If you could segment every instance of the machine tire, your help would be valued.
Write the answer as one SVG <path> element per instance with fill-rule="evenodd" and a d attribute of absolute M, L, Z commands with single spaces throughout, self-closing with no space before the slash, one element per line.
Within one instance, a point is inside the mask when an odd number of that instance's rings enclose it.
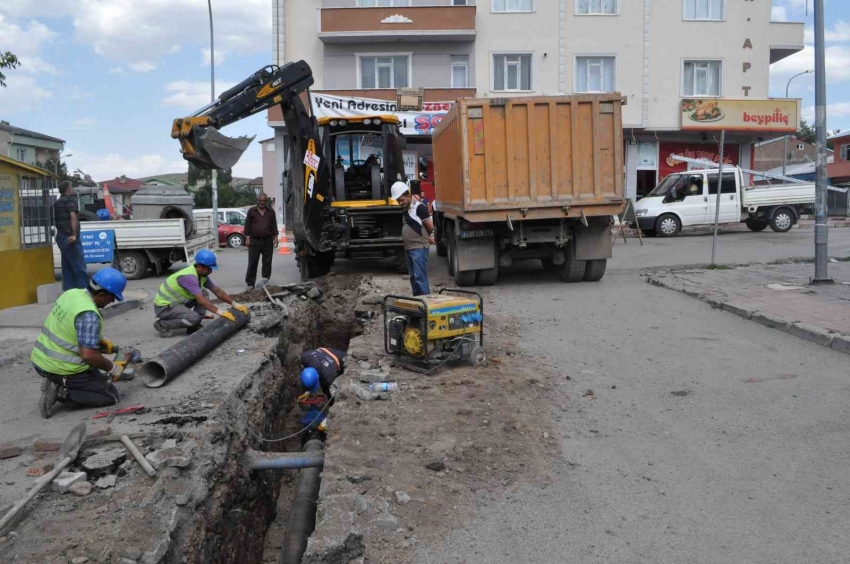
<path fill-rule="evenodd" d="M 481 366 L 487 364 L 487 356 L 484 347 L 478 345 L 473 347 L 467 360 L 468 364 L 472 366 Z"/>
<path fill-rule="evenodd" d="M 244 244 L 244 236 L 235 233 L 228 236 L 227 241 L 227 247 L 232 248 L 241 248 Z"/>
<path fill-rule="evenodd" d="M 449 276 L 454 276 L 455 271 L 454 268 L 454 262 L 455 258 L 456 250 L 454 246 L 454 241 L 452 235 L 451 230 L 446 231 L 448 235 L 447 246 L 447 268 Z"/>
<path fill-rule="evenodd" d="M 778 209 L 773 213 L 769 223 L 770 227 L 774 232 L 783 233 L 790 231 L 795 222 L 795 217 L 793 212 L 788 208 L 783 207 L 783 208 Z"/>
<path fill-rule="evenodd" d="M 496 284 L 498 278 L 499 272 L 498 261 L 496 267 L 489 269 L 484 269 L 477 271 L 477 284 L 481 286 L 492 286 Z"/>
<path fill-rule="evenodd" d="M 602 279 L 605 273 L 607 265 L 607 259 L 595 259 L 586 261 L 586 265 L 583 280 L 591 282 L 596 282 Z"/>
<path fill-rule="evenodd" d="M 125 251 L 120 253 L 120 258 L 119 263 L 123 274 L 130 280 L 138 280 L 144 278 L 150 265 L 147 257 L 144 253 L 136 251 Z"/>
<path fill-rule="evenodd" d="M 557 267 L 551 258 L 545 258 L 541 259 L 540 258 L 543 269 L 548 272 L 552 272 L 556 270 Z"/>
<path fill-rule="evenodd" d="M 586 261 L 580 260 L 576 260 L 572 250 L 567 255 L 566 260 L 563 265 L 560 266 L 559 275 L 562 281 L 569 283 L 574 283 L 582 281 L 584 277 L 586 268 Z"/>
<path fill-rule="evenodd" d="M 744 221 L 749 230 L 756 232 L 760 232 L 767 228 L 768 222 L 766 221 L 749 218 Z"/>
<path fill-rule="evenodd" d="M 78 221 L 100 221 L 99 217 L 93 212 L 85 210 L 86 211 L 80 211 L 78 215 Z"/>
<path fill-rule="evenodd" d="M 682 227 L 681 222 L 675 215 L 669 214 L 665 214 L 656 219 L 655 230 L 660 237 L 672 237 L 678 235 Z"/>

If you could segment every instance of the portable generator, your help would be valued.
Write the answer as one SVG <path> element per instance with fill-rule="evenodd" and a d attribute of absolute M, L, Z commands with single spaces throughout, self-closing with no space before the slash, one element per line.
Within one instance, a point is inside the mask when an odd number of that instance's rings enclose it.
<path fill-rule="evenodd" d="M 483 345 L 483 299 L 477 292 L 455 289 L 443 289 L 437 294 L 413 297 L 394 295 L 385 296 L 383 304 L 385 351 L 394 356 L 394 364 L 417 371 L 428 373 L 453 360 L 464 360 L 473 365 L 480 365 L 487 361 Z"/>

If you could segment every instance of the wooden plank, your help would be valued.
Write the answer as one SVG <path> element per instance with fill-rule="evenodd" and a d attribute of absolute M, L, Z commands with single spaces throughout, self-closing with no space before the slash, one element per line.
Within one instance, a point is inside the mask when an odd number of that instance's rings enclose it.
<path fill-rule="evenodd" d="M 529 168 L 529 145 L 530 134 L 528 130 L 528 119 L 526 114 L 528 110 L 528 106 L 524 103 L 520 104 L 514 104 L 512 107 L 513 135 L 513 143 L 515 159 L 512 166 L 515 172 L 515 200 L 521 201 L 524 207 L 529 198 L 529 178 L 528 174 Z"/>
<path fill-rule="evenodd" d="M 490 104 L 483 105 L 483 114 L 485 145 L 484 160 L 484 192 L 487 203 L 493 202 L 493 186 L 496 169 L 495 161 L 496 157 L 496 151 L 490 142 L 493 133 L 491 126 L 492 113 Z"/>
<path fill-rule="evenodd" d="M 515 139 L 513 124 L 513 118 L 514 108 L 513 103 L 509 101 L 506 106 L 505 115 L 505 125 L 506 153 L 505 164 L 507 172 L 507 201 L 514 201 L 516 198 L 516 188 L 515 161 L 514 144 L 511 140 Z"/>
<path fill-rule="evenodd" d="M 593 189 L 595 200 L 601 200 L 602 186 L 601 180 L 602 174 L 599 150 L 600 144 L 598 137 L 600 134 L 599 126 L 600 128 L 599 113 L 600 109 L 598 100 L 592 101 L 592 133 L 591 137 L 593 144 L 592 155 L 593 153 Z"/>
<path fill-rule="evenodd" d="M 560 180 L 559 171 L 559 163 L 561 156 L 558 143 L 558 134 L 559 130 L 557 120 L 558 111 L 556 102 L 550 101 L 548 106 L 549 110 L 549 118 L 550 150 L 549 158 L 550 160 L 550 196 L 553 200 L 557 200 L 559 195 L 559 184 Z"/>
<path fill-rule="evenodd" d="M 538 131 L 536 124 L 536 105 L 529 103 L 526 107 L 527 113 L 526 117 L 527 125 L 528 157 L 528 196 L 533 202 L 536 198 L 540 187 L 539 181 L 537 155 L 538 155 L 537 145 Z"/>

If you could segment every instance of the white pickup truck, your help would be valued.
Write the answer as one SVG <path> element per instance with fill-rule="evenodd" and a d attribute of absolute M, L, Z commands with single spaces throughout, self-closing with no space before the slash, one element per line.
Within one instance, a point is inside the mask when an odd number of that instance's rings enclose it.
<path fill-rule="evenodd" d="M 671 237 L 677 235 L 684 226 L 714 225 L 717 201 L 718 169 L 708 170 L 695 170 L 669 175 L 651 192 L 635 204 L 635 217 L 642 232 L 649 236 Z M 743 181 L 744 173 L 739 167 L 724 168 L 720 196 L 719 223 L 724 224 L 744 222 L 751 231 L 762 231 L 769 225 L 773 231 L 783 233 L 789 231 L 797 222 L 800 215 L 799 206 L 815 203 L 815 183 L 804 183 L 757 186 L 746 186 Z"/>
<path fill-rule="evenodd" d="M 200 249 L 215 250 L 215 238 L 212 233 L 212 218 L 208 217 L 195 219 L 195 228 L 191 236 L 187 238 L 183 219 L 134 220 L 116 221 L 80 221 L 81 232 L 91 231 L 114 230 L 118 256 L 118 263 L 127 278 L 132 280 L 144 278 L 151 268 L 158 274 L 165 271 L 174 263 L 190 261 Z M 54 268 L 61 268 L 61 257 L 58 246 L 53 244 Z"/>

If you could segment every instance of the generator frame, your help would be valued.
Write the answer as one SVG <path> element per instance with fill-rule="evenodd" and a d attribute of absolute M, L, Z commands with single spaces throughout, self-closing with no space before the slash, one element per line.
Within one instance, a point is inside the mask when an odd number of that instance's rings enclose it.
<path fill-rule="evenodd" d="M 389 345 L 388 322 L 388 300 L 396 299 L 415 302 L 420 306 L 418 310 L 426 320 L 428 315 L 428 306 L 425 301 L 417 297 L 391 294 L 384 297 L 383 306 L 383 321 L 384 343 L 385 353 L 393 355 L 393 366 L 398 366 L 424 374 L 431 373 L 453 359 L 462 360 L 477 363 L 473 351 L 480 348 L 483 353 L 484 344 L 483 340 L 484 330 L 484 301 L 480 293 L 474 291 L 450 288 L 443 288 L 437 294 L 455 293 L 477 297 L 479 310 L 482 318 L 478 328 L 478 344 L 470 349 L 466 355 L 459 356 L 454 353 L 447 358 L 431 359 L 434 350 L 428 353 L 420 360 L 408 354 L 391 350 Z M 426 347 L 429 340 L 429 324 L 426 322 L 421 325 L 424 329 L 423 336 Z M 473 343 L 475 339 L 470 339 Z"/>

